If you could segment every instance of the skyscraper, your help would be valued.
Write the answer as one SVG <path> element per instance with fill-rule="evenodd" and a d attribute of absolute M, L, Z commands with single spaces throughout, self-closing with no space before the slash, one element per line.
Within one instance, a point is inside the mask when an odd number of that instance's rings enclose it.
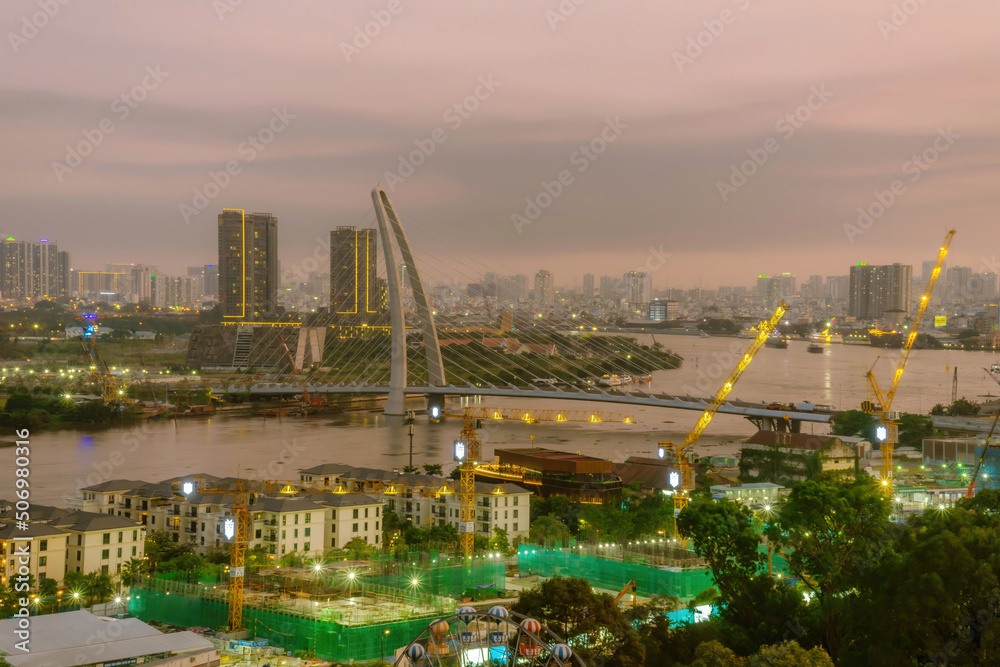
<path fill-rule="evenodd" d="M 535 274 L 534 281 L 534 299 L 537 304 L 543 306 L 550 306 L 554 305 L 555 299 L 554 283 L 552 274 L 546 270 L 540 270 Z"/>
<path fill-rule="evenodd" d="M 588 273 L 583 276 L 583 282 L 582 295 L 584 299 L 590 299 L 594 297 L 595 291 L 595 279 L 594 274 Z"/>
<path fill-rule="evenodd" d="M 650 277 L 647 272 L 631 271 L 623 275 L 623 281 L 625 288 L 625 297 L 631 312 L 641 312 L 646 310 L 651 298 L 651 292 Z"/>
<path fill-rule="evenodd" d="M 51 299 L 65 298 L 69 296 L 70 260 L 68 252 L 58 250 L 56 243 L 41 238 L 38 242 L 16 241 L 12 236 L 0 242 L 0 295 L 5 299 L 41 299 L 47 297 Z"/>
<path fill-rule="evenodd" d="M 261 318 L 265 313 L 275 313 L 277 306 L 278 270 L 277 255 L 277 218 L 269 213 L 257 213 L 247 214 L 242 209 L 226 209 L 218 216 L 219 280 L 219 299 L 225 319 L 251 321 Z"/>
<path fill-rule="evenodd" d="M 352 226 L 340 226 L 330 234 L 330 301 L 331 323 L 340 326 L 384 325 L 386 316 L 385 283 L 377 277 L 377 231 L 373 229 L 358 229 Z"/>
<path fill-rule="evenodd" d="M 882 318 L 886 311 L 902 311 L 909 313 L 912 287 L 912 266 L 899 264 L 874 266 L 860 263 L 850 268 L 850 278 L 848 314 L 862 320 Z"/>

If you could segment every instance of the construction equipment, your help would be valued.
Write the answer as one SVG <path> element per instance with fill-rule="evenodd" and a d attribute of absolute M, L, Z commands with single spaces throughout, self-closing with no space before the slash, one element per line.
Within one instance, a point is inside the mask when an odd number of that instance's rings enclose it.
<path fill-rule="evenodd" d="M 637 604 L 637 586 L 635 580 L 633 579 L 627 582 L 619 594 L 615 597 L 614 601 L 616 605 L 631 591 L 632 596 L 632 603 L 633 609 Z"/>
<path fill-rule="evenodd" d="M 659 442 L 659 458 L 664 458 L 667 452 L 671 453 L 679 470 L 679 475 L 671 474 L 671 484 L 675 487 L 674 496 L 675 516 L 688 505 L 690 491 L 695 488 L 694 471 L 688 459 L 689 451 L 697 442 L 745 370 L 771 334 L 789 307 L 783 300 L 767 322 L 762 322 L 758 325 L 756 337 L 731 373 L 715 394 L 711 402 L 705 409 L 698 421 L 679 446 L 669 440 Z"/>
<path fill-rule="evenodd" d="M 295 365 L 293 357 L 287 344 L 283 336 L 279 332 L 278 336 L 294 377 L 298 380 L 302 390 L 302 408 L 313 408 L 321 406 L 322 402 L 317 399 L 313 399 L 308 391 L 306 383 L 299 369 Z"/>
<path fill-rule="evenodd" d="M 1000 419 L 1000 409 L 998 409 L 993 421 L 989 432 L 984 443 L 982 452 L 979 458 L 970 483 L 966 493 L 966 498 L 971 498 L 975 495 L 975 491 L 979 472 L 986 455 L 987 451 L 990 447 L 992 438 L 998 422 Z"/>
<path fill-rule="evenodd" d="M 557 422 L 620 423 L 636 423 L 633 416 L 617 413 L 587 410 L 530 410 L 522 408 L 508 408 L 471 406 L 465 408 L 461 413 L 449 412 L 445 415 L 463 418 L 463 426 L 459 439 L 455 441 L 453 450 L 454 460 L 460 467 L 460 514 L 459 529 L 463 554 L 466 559 L 471 559 L 474 549 L 475 523 L 475 471 L 481 456 L 481 448 L 477 432 L 483 420 L 516 420 L 534 423 L 545 421 Z"/>
<path fill-rule="evenodd" d="M 867 373 L 868 388 L 866 401 L 862 405 L 862 410 L 878 417 L 881 423 L 876 430 L 876 436 L 880 443 L 882 460 L 881 484 L 888 497 L 893 498 L 893 456 L 894 446 L 898 439 L 898 425 L 891 407 L 910 353 L 916 339 L 934 287 L 948 252 L 955 230 L 949 230 L 939 250 L 938 258 L 929 278 L 925 291 L 921 297 L 917 312 L 909 326 L 909 330 L 898 364 L 888 391 L 882 392 L 873 372 L 874 365 Z"/>

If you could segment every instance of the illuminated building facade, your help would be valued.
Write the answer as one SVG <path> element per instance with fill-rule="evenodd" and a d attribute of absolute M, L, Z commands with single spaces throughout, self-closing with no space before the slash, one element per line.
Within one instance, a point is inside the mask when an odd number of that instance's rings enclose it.
<path fill-rule="evenodd" d="M 70 260 L 68 252 L 58 250 L 57 244 L 41 238 L 38 242 L 18 241 L 11 237 L 0 242 L 0 296 L 5 299 L 60 299 L 70 297 Z"/>
<path fill-rule="evenodd" d="M 351 226 L 340 226 L 330 234 L 330 301 L 331 325 L 347 327 L 366 326 L 384 326 L 388 324 L 385 281 L 377 276 L 378 256 L 376 229 L 361 229 Z"/>
<path fill-rule="evenodd" d="M 218 267 L 219 301 L 222 306 L 224 319 L 234 321 L 253 321 L 277 310 L 278 267 L 277 258 L 277 218 L 269 213 L 248 213 L 238 209 L 225 209 L 218 217 L 218 244 L 219 252 Z"/>

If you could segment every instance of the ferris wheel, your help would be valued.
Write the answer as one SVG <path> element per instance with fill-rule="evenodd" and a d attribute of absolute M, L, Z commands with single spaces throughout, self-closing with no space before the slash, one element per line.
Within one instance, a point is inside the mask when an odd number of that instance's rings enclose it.
<path fill-rule="evenodd" d="M 396 667 L 587 667 L 565 642 L 537 620 L 512 612 L 501 606 L 495 606 L 486 611 L 477 610 L 471 607 L 460 607 L 454 615 L 432 621 L 403 651 L 394 663 Z"/>

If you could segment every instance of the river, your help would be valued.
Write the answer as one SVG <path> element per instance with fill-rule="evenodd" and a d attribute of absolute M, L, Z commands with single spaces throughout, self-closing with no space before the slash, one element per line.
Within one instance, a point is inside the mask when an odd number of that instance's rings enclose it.
<path fill-rule="evenodd" d="M 187 474 L 242 475 L 262 479 L 297 479 L 299 470 L 327 462 L 382 468 L 399 468 L 408 462 L 408 435 L 400 420 L 371 412 L 283 419 L 224 415 L 148 422 L 134 427 L 88 431 L 64 430 L 32 434 L 32 503 L 62 505 L 82 487 L 113 478 L 156 481 Z M 884 390 L 888 387 L 900 351 L 832 344 L 821 354 L 807 353 L 805 342 L 790 341 L 788 349 L 762 348 L 730 396 L 748 401 L 812 402 L 846 409 L 856 407 L 865 397 L 865 371 L 881 353 L 875 372 Z M 599 408 L 634 415 L 638 424 L 560 424 L 488 423 L 482 434 L 484 456 L 491 459 L 496 446 L 529 446 L 534 435 L 534 443 L 622 461 L 632 454 L 651 455 L 660 439 L 680 440 L 697 419 L 697 412 L 548 400 L 534 407 Z M 959 366 L 958 395 L 974 400 L 1000 394 L 1000 389 L 985 371 L 998 357 L 991 353 L 954 350 L 914 350 L 893 406 L 901 411 L 926 412 L 936 403 L 950 403 L 954 367 Z M 656 340 L 686 358 L 682 369 L 655 372 L 649 391 L 711 396 L 751 341 L 731 338 L 656 335 Z M 450 471 L 451 444 L 462 426 L 457 418 L 435 426 L 419 418 L 414 439 L 414 463 L 444 463 Z M 740 441 L 755 432 L 753 426 L 741 417 L 719 415 L 697 447 L 701 453 L 736 453 Z M 8 475 L 0 485 L 0 498 L 12 498 L 13 478 Z M 1 449 L 5 470 L 12 468 L 14 449 Z M 487 400 L 487 404 L 524 406 L 524 402 L 513 399 Z M 807 425 L 815 433 L 827 432 L 825 425 Z M 653 337 L 639 335 L 640 342 L 651 343 Z M 412 407 L 422 409 L 423 402 L 413 399 Z"/>

